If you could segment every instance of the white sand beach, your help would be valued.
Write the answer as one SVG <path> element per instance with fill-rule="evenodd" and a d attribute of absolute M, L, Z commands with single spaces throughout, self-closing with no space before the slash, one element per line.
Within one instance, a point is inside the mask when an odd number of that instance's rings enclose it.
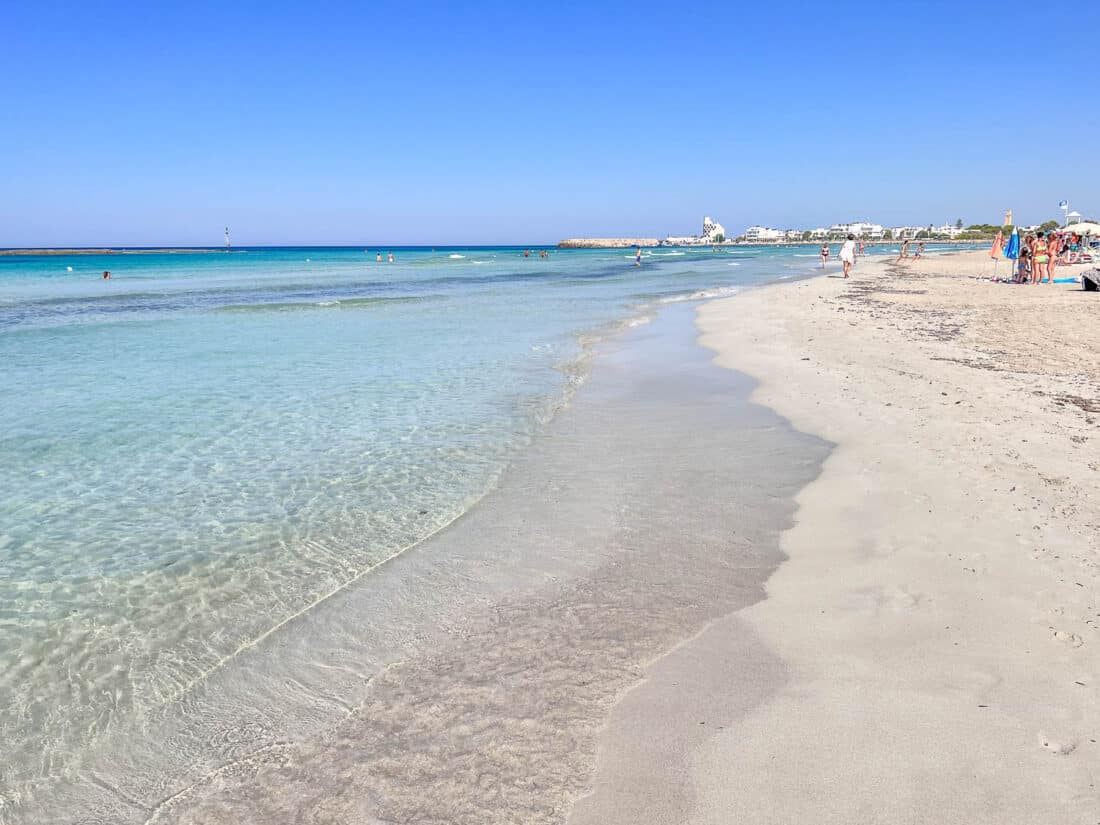
<path fill-rule="evenodd" d="M 797 524 L 781 537 L 789 559 L 767 583 L 767 598 L 732 617 L 781 660 L 785 682 L 778 692 L 689 752 L 693 823 L 1095 823 L 1100 813 L 1100 365 L 1096 350 L 1100 300 L 1073 284 L 1014 286 L 973 280 L 993 270 L 987 253 L 975 252 L 909 261 L 897 269 L 863 260 L 849 282 L 834 276 L 772 287 L 703 305 L 698 316 L 704 345 L 715 349 L 717 363 L 749 373 L 760 381 L 753 399 L 772 407 L 801 429 L 836 443 L 820 477 L 798 496 Z"/>

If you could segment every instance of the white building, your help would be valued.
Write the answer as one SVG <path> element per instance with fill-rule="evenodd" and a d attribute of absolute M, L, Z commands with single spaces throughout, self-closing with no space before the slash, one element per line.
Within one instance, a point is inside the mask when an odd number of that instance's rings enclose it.
<path fill-rule="evenodd" d="M 726 233 L 724 227 L 716 221 L 712 220 L 709 216 L 705 216 L 703 220 L 703 233 L 702 237 L 705 242 L 711 244 L 720 243 L 726 240 Z"/>
<path fill-rule="evenodd" d="M 727 238 L 725 228 L 719 223 L 707 215 L 703 219 L 703 234 L 696 236 L 667 236 L 663 244 L 676 246 L 691 245 L 711 245 L 725 242 Z"/>
<path fill-rule="evenodd" d="M 880 225 L 874 224 L 867 222 L 852 222 L 844 224 L 834 224 L 829 229 L 829 235 L 844 237 L 851 234 L 858 238 L 881 239 L 884 234 L 884 227 Z"/>
<path fill-rule="evenodd" d="M 750 243 L 762 243 L 775 242 L 783 239 L 784 235 L 782 231 L 761 226 L 752 226 L 746 229 L 744 236 L 746 241 Z"/>

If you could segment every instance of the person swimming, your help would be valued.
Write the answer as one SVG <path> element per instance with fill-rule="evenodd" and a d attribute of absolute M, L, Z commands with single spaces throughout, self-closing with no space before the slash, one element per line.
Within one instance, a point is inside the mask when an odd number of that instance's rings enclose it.
<path fill-rule="evenodd" d="M 111 279 L 111 275 L 110 271 L 104 271 L 103 274 L 102 278 L 105 279 Z"/>

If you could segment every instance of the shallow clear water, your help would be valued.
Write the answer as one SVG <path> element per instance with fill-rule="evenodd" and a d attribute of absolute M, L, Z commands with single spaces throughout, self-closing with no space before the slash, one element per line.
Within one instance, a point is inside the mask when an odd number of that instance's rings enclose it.
<path fill-rule="evenodd" d="M 486 492 L 507 463 L 583 378 L 586 343 L 642 318 L 660 303 L 731 293 L 741 287 L 813 271 L 812 249 L 652 250 L 638 269 L 624 250 L 554 251 L 547 261 L 514 249 L 395 249 L 396 264 L 377 264 L 372 249 L 253 249 L 214 254 L 0 257 L 0 460 L 0 736 L 5 745 L 0 797 L 23 798 L 40 778 L 65 772 L 69 760 L 107 734 L 176 699 L 240 649 L 354 578 L 454 519 Z"/>

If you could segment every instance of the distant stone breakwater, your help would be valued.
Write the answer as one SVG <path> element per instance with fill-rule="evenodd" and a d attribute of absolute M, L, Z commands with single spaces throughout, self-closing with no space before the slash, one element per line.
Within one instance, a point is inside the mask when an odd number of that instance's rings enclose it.
<path fill-rule="evenodd" d="M 657 238 L 574 238 L 560 241 L 557 246 L 562 249 L 577 248 L 622 248 L 639 246 L 644 247 L 656 247 L 661 244 Z"/>
<path fill-rule="evenodd" d="M 180 254 L 199 254 L 222 253 L 229 251 L 221 248 L 12 248 L 8 249 L 0 249 L 0 256 L 35 256 L 108 255 Z"/>

